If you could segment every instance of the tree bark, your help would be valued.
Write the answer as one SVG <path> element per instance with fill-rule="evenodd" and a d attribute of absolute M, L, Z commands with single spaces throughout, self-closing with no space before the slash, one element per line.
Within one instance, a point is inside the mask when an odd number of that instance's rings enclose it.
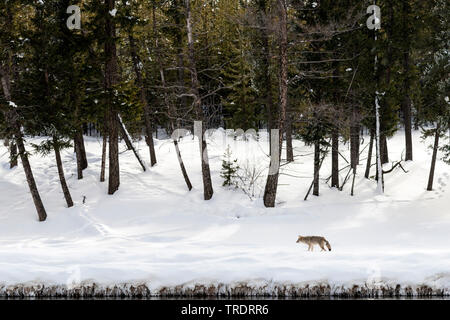
<path fill-rule="evenodd" d="M 105 4 L 107 8 L 106 16 L 105 31 L 106 36 L 105 47 L 106 64 L 105 67 L 105 86 L 109 94 L 109 98 L 107 115 L 109 146 L 109 173 L 108 194 L 112 195 L 119 189 L 120 181 L 119 156 L 118 131 L 117 111 L 113 102 L 112 91 L 115 84 L 117 84 L 117 57 L 115 39 L 116 35 L 115 24 L 113 18 L 109 13 L 111 11 L 115 8 L 115 0 L 105 0 Z"/>
<path fill-rule="evenodd" d="M 80 155 L 80 159 L 81 169 L 83 170 L 87 168 L 88 166 L 87 158 L 86 153 L 85 147 L 83 134 L 83 130 L 80 125 L 75 134 L 75 137 L 74 142 L 76 145 L 76 150 L 79 150 Z"/>
<path fill-rule="evenodd" d="M 286 156 L 287 162 L 293 162 L 294 160 L 293 150 L 292 139 L 292 122 L 290 117 L 288 113 L 287 115 L 286 128 L 285 134 L 286 132 Z"/>
<path fill-rule="evenodd" d="M 339 134 L 338 129 L 336 126 L 334 129 L 333 127 L 332 138 L 332 168 L 331 183 L 331 187 L 339 188 Z"/>
<path fill-rule="evenodd" d="M 102 139 L 102 152 L 101 169 L 100 178 L 100 182 L 104 182 L 105 181 L 106 161 L 106 154 L 107 142 L 107 138 L 106 133 L 104 133 Z"/>
<path fill-rule="evenodd" d="M 195 56 L 194 42 L 191 21 L 191 15 L 190 0 L 186 0 L 186 20 L 188 43 L 188 54 L 190 66 L 192 93 L 194 100 L 194 105 L 197 118 L 202 120 L 203 123 L 199 140 L 201 160 L 202 176 L 204 191 L 204 199 L 207 200 L 211 199 L 213 195 L 213 190 L 211 178 L 207 148 L 207 144 L 204 135 L 206 128 L 207 119 L 205 117 L 202 108 L 202 103 L 199 90 L 200 86 L 198 78 Z"/>
<path fill-rule="evenodd" d="M 370 171 L 372 156 L 374 140 L 374 133 L 372 129 L 370 132 L 370 140 L 368 154 L 365 173 L 365 178 L 367 178 L 368 179 L 370 175 Z"/>
<path fill-rule="evenodd" d="M 380 144 L 381 152 L 381 163 L 384 164 L 389 162 L 388 148 L 387 143 L 387 139 L 385 134 L 381 134 Z"/>
<path fill-rule="evenodd" d="M 23 139 L 23 134 L 21 130 L 20 117 L 15 108 L 9 107 L 9 109 L 2 110 L 6 121 L 13 132 L 17 146 L 28 184 L 38 216 L 39 221 L 45 221 L 47 216 L 46 211 L 43 204 L 33 175 L 32 170 L 27 154 Z M 4 93 L 4 96 L 7 101 L 11 101 L 11 84 L 9 70 L 0 66 L 0 72 L 2 88 Z"/>
<path fill-rule="evenodd" d="M 413 160 L 412 134 L 411 106 L 411 100 L 409 95 L 410 85 L 409 81 L 410 63 L 410 55 L 409 51 L 404 53 L 404 72 L 405 78 L 403 86 L 404 92 L 404 97 L 402 103 L 405 131 L 405 145 L 406 149 L 405 160 Z"/>
<path fill-rule="evenodd" d="M 141 60 L 137 52 L 136 42 L 133 36 L 130 31 L 129 36 L 130 48 L 133 64 L 134 69 L 136 76 L 136 82 L 139 88 L 140 92 L 140 100 L 144 107 L 144 117 L 146 137 L 145 136 L 146 142 L 149 148 L 150 160 L 151 166 L 154 166 L 157 162 L 155 150 L 154 146 L 153 133 L 153 124 L 151 118 L 151 114 L 152 112 L 148 102 L 147 95 L 145 89 L 141 70 L 142 66 Z"/>
<path fill-rule="evenodd" d="M 83 178 L 83 171 L 86 167 L 87 169 L 87 164 L 86 151 L 85 153 L 83 134 L 81 128 L 77 128 L 77 130 L 74 137 L 74 144 L 76 156 L 77 166 L 77 176 L 78 180 L 84 179 Z"/>
<path fill-rule="evenodd" d="M 411 105 L 410 92 L 410 62 L 411 42 L 410 38 L 411 36 L 408 31 L 408 26 L 409 24 L 408 17 L 410 14 L 411 9 L 409 1 L 402 1 L 402 6 L 403 28 L 405 36 L 403 40 L 405 43 L 405 50 L 403 53 L 403 73 L 404 77 L 403 86 L 403 98 L 402 105 L 404 122 L 405 130 L 405 146 L 406 150 L 405 159 L 406 161 L 413 160 L 412 133 Z"/>
<path fill-rule="evenodd" d="M 127 149 L 133 151 L 133 153 L 141 166 L 144 172 L 146 171 L 146 167 L 144 162 L 141 158 L 138 152 L 134 146 L 129 135 L 127 130 L 119 114 L 117 119 L 119 127 L 120 130 L 123 138 L 127 146 Z"/>
<path fill-rule="evenodd" d="M 18 158 L 17 151 L 17 146 L 13 139 L 10 143 L 10 170 L 18 165 L 18 163 L 17 156 Z"/>
<path fill-rule="evenodd" d="M 185 168 L 184 163 L 182 159 L 181 154 L 178 143 L 177 139 L 173 139 L 173 141 L 175 148 L 177 156 L 177 157 L 184 179 L 189 191 L 192 189 L 192 185 L 190 181 L 189 177 Z"/>
<path fill-rule="evenodd" d="M 66 182 L 60 151 L 57 139 L 54 135 L 53 140 L 53 146 L 55 154 L 58 173 L 62 189 L 67 205 L 69 208 L 73 206 L 73 203 L 71 195 L 68 187 Z"/>
<path fill-rule="evenodd" d="M 316 141 L 314 145 L 314 182 L 313 195 L 318 196 L 319 196 L 319 181 L 320 161 L 320 142 L 318 141 Z"/>
<path fill-rule="evenodd" d="M 279 84 L 280 100 L 278 122 L 279 135 L 278 144 L 278 148 L 279 152 L 278 155 L 280 161 L 282 147 L 284 126 L 286 117 L 287 104 L 288 94 L 287 96 L 288 86 L 287 78 L 288 74 L 287 66 L 288 62 L 287 53 L 288 42 L 287 35 L 287 6 L 285 0 L 277 0 L 278 10 L 279 10 L 280 36 L 280 77 Z M 269 174 L 266 183 L 264 195 L 264 205 L 267 207 L 274 207 L 275 205 L 276 195 L 278 183 L 279 171 L 279 165 L 273 174 Z M 272 165 L 272 158 L 271 163 Z"/>
<path fill-rule="evenodd" d="M 441 126 L 439 120 L 437 123 L 435 135 L 432 158 L 431 165 L 428 182 L 427 189 L 427 191 L 432 191 L 433 189 L 433 184 L 437 154 L 439 145 L 440 131 Z"/>
<path fill-rule="evenodd" d="M 360 126 L 359 122 L 356 108 L 353 108 L 352 115 L 352 117 L 350 129 L 350 141 L 351 157 L 350 161 L 351 165 L 351 168 L 356 168 L 359 163 L 359 158 L 360 136 Z"/>

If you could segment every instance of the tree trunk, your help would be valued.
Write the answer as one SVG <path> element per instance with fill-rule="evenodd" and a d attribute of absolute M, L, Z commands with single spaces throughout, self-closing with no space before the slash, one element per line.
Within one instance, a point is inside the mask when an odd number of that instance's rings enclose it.
<path fill-rule="evenodd" d="M 102 152 L 101 169 L 100 178 L 100 182 L 104 182 L 105 180 L 105 175 L 106 157 L 107 139 L 106 133 L 104 133 L 102 139 Z"/>
<path fill-rule="evenodd" d="M 83 130 L 80 125 L 75 134 L 74 142 L 75 146 L 75 150 L 79 150 L 79 153 L 81 169 L 82 170 L 86 169 L 88 166 L 87 158 L 86 153 L 85 147 L 83 134 Z"/>
<path fill-rule="evenodd" d="M 109 144 L 109 173 L 108 194 L 112 195 L 119 189 L 120 181 L 119 156 L 118 131 L 117 111 L 115 105 L 114 107 L 112 92 L 114 86 L 117 82 L 117 59 L 115 39 L 116 35 L 115 24 L 113 18 L 109 13 L 111 11 L 115 8 L 115 0 L 105 0 L 105 4 L 107 8 L 106 16 L 105 31 L 106 36 L 105 47 L 106 64 L 105 67 L 105 86 L 109 94 L 109 98 L 107 114 L 107 121 Z"/>
<path fill-rule="evenodd" d="M 18 163 L 17 156 L 18 158 L 17 151 L 17 146 L 13 139 L 10 143 L 10 170 L 18 165 Z"/>
<path fill-rule="evenodd" d="M 206 124 L 207 122 L 202 109 L 202 103 L 199 90 L 200 86 L 198 79 L 197 68 L 196 66 L 193 34 L 191 22 L 191 15 L 190 0 L 186 0 L 186 20 L 188 43 L 188 54 L 190 66 L 192 93 L 194 97 L 194 105 L 197 118 L 202 120 L 201 130 L 199 138 L 199 142 L 201 159 L 202 176 L 204 191 L 204 199 L 207 200 L 211 199 L 213 195 L 213 191 L 207 149 L 207 144 L 204 135 L 206 128 Z"/>
<path fill-rule="evenodd" d="M 381 151 L 381 163 L 384 164 L 389 162 L 388 150 L 387 141 L 386 135 L 382 134 L 381 135 L 380 143 Z"/>
<path fill-rule="evenodd" d="M 403 40 L 405 44 L 403 55 L 403 73 L 404 77 L 403 86 L 403 98 L 402 105 L 404 122 L 405 130 L 405 149 L 406 147 L 405 161 L 413 160 L 412 133 L 411 105 L 410 92 L 410 72 L 411 74 L 410 65 L 411 41 L 411 35 L 408 30 L 409 30 L 409 18 L 411 10 L 410 1 L 402 1 L 402 12 L 403 21 L 402 25 L 404 32 L 404 36 L 405 36 Z"/>
<path fill-rule="evenodd" d="M 293 162 L 294 160 L 293 150 L 292 141 L 292 123 L 289 115 L 287 115 L 286 128 L 286 156 L 287 162 Z"/>
<path fill-rule="evenodd" d="M 314 182 L 313 195 L 318 196 L 319 196 L 319 181 L 320 161 L 320 142 L 318 141 L 316 141 L 314 145 Z"/>
<path fill-rule="evenodd" d="M 69 208 L 73 206 L 73 203 L 70 192 L 65 179 L 63 166 L 61 158 L 60 150 L 58 144 L 57 138 L 53 136 L 53 144 L 56 160 L 59 177 L 62 189 L 67 205 Z"/>
<path fill-rule="evenodd" d="M 374 140 L 374 134 L 372 129 L 370 132 L 370 140 L 368 154 L 366 167 L 365 174 L 365 178 L 367 178 L 368 179 L 370 175 L 370 171 L 372 156 Z"/>
<path fill-rule="evenodd" d="M 336 126 L 334 129 L 333 127 L 332 138 L 332 164 L 331 187 L 339 188 L 339 134 L 338 129 Z"/>
<path fill-rule="evenodd" d="M 118 122 L 121 133 L 124 140 L 127 146 L 127 150 L 132 150 L 135 156 L 142 168 L 144 172 L 146 171 L 146 167 L 144 162 L 141 158 L 138 152 L 135 147 L 134 147 L 128 132 L 122 120 L 120 115 L 118 115 Z"/>
<path fill-rule="evenodd" d="M 155 150 L 154 146 L 153 133 L 154 130 L 151 118 L 151 114 L 152 112 L 148 102 L 147 96 L 143 82 L 142 73 L 141 71 L 142 67 L 142 63 L 139 56 L 137 52 L 137 48 L 135 40 L 130 31 L 129 36 L 130 48 L 133 64 L 134 69 L 136 76 L 136 83 L 139 88 L 140 92 L 140 100 L 144 107 L 144 117 L 146 137 L 145 136 L 146 142 L 149 148 L 151 166 L 154 166 L 157 162 Z"/>
<path fill-rule="evenodd" d="M 278 148 L 278 157 L 281 158 L 281 154 L 284 128 L 285 124 L 287 105 L 288 93 L 287 95 L 288 87 L 288 65 L 287 50 L 288 46 L 287 31 L 287 6 L 285 0 L 277 0 L 278 10 L 279 10 L 280 36 L 280 76 L 279 85 L 280 103 L 278 115 L 278 127 L 279 131 Z M 279 165 L 273 174 L 269 174 L 267 180 L 264 195 L 264 203 L 266 207 L 274 207 L 278 183 L 279 169 Z"/>
<path fill-rule="evenodd" d="M 441 126 L 439 120 L 437 123 L 434 142 L 432 159 L 428 182 L 427 191 L 432 191 L 433 189 L 433 183 L 435 170 L 435 166 L 436 162 L 438 149 L 439 145 L 440 131 Z"/>
<path fill-rule="evenodd" d="M 19 121 L 20 117 L 16 110 L 10 106 L 9 110 L 2 110 L 9 127 L 12 129 L 18 149 L 22 164 L 33 201 L 39 217 L 39 221 L 45 221 L 47 216 L 46 212 L 38 191 L 26 150 L 23 139 L 23 135 L 21 129 L 21 125 Z M 5 98 L 7 101 L 11 101 L 11 84 L 9 71 L 0 66 L 0 70 L 1 82 Z"/>
<path fill-rule="evenodd" d="M 357 112 L 356 108 L 353 108 L 352 115 L 352 117 L 350 129 L 350 147 L 351 151 L 350 153 L 351 157 L 350 161 L 351 165 L 351 168 L 356 168 L 359 163 L 359 157 L 360 135 L 360 125 L 358 119 Z"/>
<path fill-rule="evenodd" d="M 173 141 L 177 155 L 177 157 L 182 173 L 183 176 L 189 191 L 192 189 L 192 185 L 190 181 L 189 177 L 185 168 L 184 163 L 182 159 L 181 154 L 178 143 L 177 139 L 173 139 Z"/>
<path fill-rule="evenodd" d="M 405 134 L 405 145 L 406 149 L 405 160 L 413 160 L 412 134 L 411 105 L 411 100 L 409 95 L 410 85 L 409 80 L 410 66 L 410 60 L 409 51 L 404 53 L 404 72 L 405 78 L 403 86 L 404 92 L 404 96 L 402 104 L 403 114 L 404 118 Z"/>
<path fill-rule="evenodd" d="M 79 180 L 83 179 L 83 174 L 84 164 L 87 167 L 86 153 L 85 152 L 83 139 L 83 135 L 81 129 L 82 128 L 78 128 L 76 134 L 75 132 L 74 141 L 74 146 L 76 155 L 77 169 L 77 176 L 78 180 Z"/>
<path fill-rule="evenodd" d="M 175 148 L 178 162 L 184 179 L 189 191 L 193 188 L 186 170 L 181 154 L 178 143 L 178 137 L 173 137 L 173 141 Z M 174 120 L 176 113 L 176 107 L 171 103 L 166 94 L 164 94 L 164 101 L 166 104 L 168 111 L 169 124 L 173 134 L 175 127 L 175 120 Z M 165 77 L 164 75 L 164 71 L 161 67 L 160 71 L 161 82 L 163 87 L 166 87 Z M 161 66 L 160 60 L 160 56 L 157 54 L 158 60 L 158 64 Z"/>

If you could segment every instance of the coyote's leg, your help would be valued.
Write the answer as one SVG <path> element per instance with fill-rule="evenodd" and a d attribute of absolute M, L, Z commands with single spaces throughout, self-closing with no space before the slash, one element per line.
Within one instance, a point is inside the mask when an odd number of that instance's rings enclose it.
<path fill-rule="evenodd" d="M 319 244 L 322 250 L 320 251 L 326 251 L 324 247 L 324 243 L 322 242 Z"/>

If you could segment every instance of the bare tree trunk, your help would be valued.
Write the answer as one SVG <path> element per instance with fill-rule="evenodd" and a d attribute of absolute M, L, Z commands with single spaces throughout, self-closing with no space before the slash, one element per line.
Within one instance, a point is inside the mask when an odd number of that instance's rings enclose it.
<path fill-rule="evenodd" d="M 136 42 L 130 31 L 129 36 L 130 48 L 133 64 L 134 69 L 136 76 L 136 81 L 140 91 L 140 100 L 144 107 L 144 117 L 146 137 L 146 142 L 149 148 L 151 166 L 154 166 L 157 162 L 155 150 L 154 146 L 153 133 L 153 124 L 151 118 L 151 109 L 148 102 L 147 96 L 143 82 L 142 74 L 141 70 L 142 66 L 142 63 L 138 54 L 137 49 Z"/>
<path fill-rule="evenodd" d="M 109 106 L 107 112 L 107 125 L 109 132 L 109 173 L 108 194 L 112 195 L 119 189 L 120 181 L 119 156 L 117 111 L 116 108 L 113 104 L 112 91 L 113 87 L 117 82 L 117 59 L 115 39 L 116 35 L 115 24 L 112 17 L 108 12 L 111 12 L 115 7 L 115 0 L 105 0 L 105 4 L 107 8 L 106 16 L 105 31 L 106 36 L 105 47 L 106 64 L 105 69 L 105 86 L 109 94 Z"/>
<path fill-rule="evenodd" d="M 338 129 L 336 126 L 334 129 L 333 127 L 332 138 L 332 168 L 331 183 L 331 187 L 339 188 L 339 134 Z"/>
<path fill-rule="evenodd" d="M 122 136 L 127 146 L 127 150 L 132 150 L 135 156 L 142 168 L 144 172 L 146 171 L 146 167 L 144 162 L 141 158 L 138 152 L 134 146 L 129 135 L 127 130 L 119 114 L 117 119 Z"/>
<path fill-rule="evenodd" d="M 173 137 L 173 141 L 175 148 L 178 162 L 184 179 L 189 191 L 193 188 L 188 175 L 182 158 L 177 139 L 179 137 Z M 168 109 L 168 115 L 170 128 L 173 134 L 175 127 L 175 122 L 174 118 L 176 114 L 176 108 L 168 99 L 166 94 L 164 94 L 164 100 Z M 161 68 L 160 71 L 161 83 L 164 88 L 166 87 L 165 77 L 164 74 L 164 70 Z M 160 58 L 159 55 L 157 55 L 158 59 L 158 63 L 161 67 Z"/>
<path fill-rule="evenodd" d="M 17 150 L 17 146 L 13 139 L 10 144 L 10 170 L 18 165 L 18 162 L 17 157 L 18 157 Z"/>
<path fill-rule="evenodd" d="M 207 122 L 203 113 L 202 107 L 202 103 L 199 91 L 200 85 L 198 79 L 194 48 L 194 42 L 191 21 L 191 15 L 190 0 L 186 0 L 186 21 L 188 41 L 188 55 L 190 63 L 192 93 L 194 97 L 194 105 L 197 118 L 202 119 L 203 123 L 201 131 L 201 137 L 199 137 L 200 152 L 201 158 L 202 175 L 204 191 L 204 199 L 207 200 L 211 199 L 213 195 L 213 190 L 211 178 L 207 148 L 207 144 L 204 135 L 206 128 L 206 124 Z"/>
<path fill-rule="evenodd" d="M 61 185 L 63 192 L 67 205 L 69 208 L 73 206 L 73 203 L 70 192 L 65 179 L 63 166 L 60 151 L 57 139 L 54 135 L 53 140 L 53 146 L 55 154 L 58 172 Z"/>
<path fill-rule="evenodd" d="M 83 130 L 81 126 L 77 128 L 74 139 L 75 149 L 77 153 L 77 159 L 79 156 L 80 160 L 81 170 L 87 169 L 88 165 L 85 147 L 83 134 Z"/>
<path fill-rule="evenodd" d="M 190 181 L 189 177 L 185 168 L 184 163 L 182 159 L 181 154 L 178 143 L 177 139 L 173 139 L 173 141 L 177 155 L 177 157 L 180 167 L 183 176 L 189 191 L 192 189 L 192 185 Z"/>
<path fill-rule="evenodd" d="M 2 110 L 9 127 L 12 129 L 18 149 L 22 164 L 33 201 L 39 217 L 39 221 L 45 221 L 47 216 L 46 212 L 38 191 L 26 150 L 23 140 L 23 134 L 21 130 L 21 125 L 19 121 L 20 118 L 18 113 L 14 108 L 10 107 L 10 109 Z M 11 101 L 11 84 L 9 70 L 5 70 L 1 65 L 0 70 L 1 82 L 5 98 L 7 101 Z"/>
<path fill-rule="evenodd" d="M 314 182 L 313 195 L 318 196 L 319 196 L 319 181 L 320 161 L 320 142 L 318 141 L 316 141 L 314 145 Z"/>
<path fill-rule="evenodd" d="M 402 104 L 403 114 L 404 118 L 405 134 L 405 145 L 406 149 L 405 160 L 413 160 L 412 134 L 411 105 L 411 100 L 409 94 L 410 86 L 409 82 L 409 78 L 410 60 L 409 51 L 404 53 L 404 72 L 405 78 L 403 86 L 404 86 L 404 96 Z"/>
<path fill-rule="evenodd" d="M 75 132 L 74 141 L 74 146 L 76 155 L 77 167 L 77 176 L 78 180 L 84 179 L 83 178 L 83 167 L 85 163 L 87 166 L 87 160 L 84 164 L 83 158 L 83 154 L 84 152 L 84 157 L 86 157 L 84 147 L 84 142 L 83 144 L 80 140 L 80 135 L 78 131 L 81 131 L 78 128 L 76 134 Z M 82 135 L 82 131 L 81 134 L 81 141 L 83 139 Z"/>
<path fill-rule="evenodd" d="M 412 133 L 411 105 L 410 92 L 410 56 L 411 48 L 410 35 L 408 34 L 409 22 L 407 18 L 410 14 L 411 9 L 409 1 L 402 1 L 402 12 L 403 21 L 402 26 L 406 34 L 405 38 L 402 40 L 406 42 L 407 47 L 403 54 L 403 73 L 404 77 L 403 86 L 403 98 L 402 105 L 404 122 L 405 130 L 405 145 L 406 149 L 405 160 L 413 160 Z"/>
<path fill-rule="evenodd" d="M 278 123 L 279 135 L 278 144 L 279 151 L 278 156 L 280 161 L 283 138 L 283 134 L 286 116 L 288 93 L 287 95 L 288 86 L 287 79 L 288 73 L 287 66 L 288 62 L 287 53 L 288 42 L 287 35 L 287 6 L 285 0 L 277 0 L 278 10 L 279 10 L 280 36 L 280 78 L 279 82 L 280 102 Z M 264 205 L 267 207 L 274 207 L 278 183 L 279 171 L 279 165 L 273 174 L 269 174 L 266 183 L 264 195 Z M 272 158 L 271 160 L 271 166 L 272 164 Z"/>
<path fill-rule="evenodd" d="M 351 166 L 354 170 L 355 169 L 359 163 L 359 157 L 360 135 L 360 126 L 359 122 L 357 118 L 357 112 L 355 108 L 353 108 L 352 115 L 352 119 L 350 129 L 350 140 L 351 158 L 350 160 Z"/>
<path fill-rule="evenodd" d="M 100 182 L 104 182 L 105 181 L 105 177 L 106 155 L 107 141 L 107 137 L 106 133 L 104 133 L 102 139 L 102 152 L 101 169 L 100 178 Z"/>
<path fill-rule="evenodd" d="M 385 134 L 381 134 L 380 144 L 381 152 L 381 163 L 384 164 L 389 162 L 388 150 L 387 143 L 387 139 Z"/>
<path fill-rule="evenodd" d="M 370 171 L 372 156 L 374 140 L 374 133 L 372 129 L 370 132 L 370 141 L 368 153 L 366 167 L 365 174 L 365 178 L 367 178 L 368 179 L 370 175 Z"/>
<path fill-rule="evenodd" d="M 433 183 L 435 170 L 435 166 L 436 162 L 438 149 L 439 145 L 440 131 L 441 126 L 439 120 L 437 123 L 434 142 L 432 159 L 428 182 L 427 191 L 432 191 L 433 189 Z"/>
<path fill-rule="evenodd" d="M 288 113 L 287 115 L 286 128 L 286 156 L 287 162 L 293 162 L 294 160 L 293 150 L 292 139 L 292 122 L 290 117 Z"/>

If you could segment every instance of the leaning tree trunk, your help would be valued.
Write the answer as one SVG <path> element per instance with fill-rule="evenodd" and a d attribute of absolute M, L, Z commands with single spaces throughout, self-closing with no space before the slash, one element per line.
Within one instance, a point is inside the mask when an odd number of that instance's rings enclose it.
<path fill-rule="evenodd" d="M 194 100 L 194 105 L 197 118 L 203 120 L 203 124 L 201 126 L 201 130 L 199 139 L 203 186 L 204 188 L 204 199 L 207 200 L 211 199 L 213 195 L 213 190 L 208 157 L 207 148 L 207 144 L 204 136 L 206 129 L 206 121 L 202 108 L 202 103 L 199 91 L 200 86 L 198 78 L 195 56 L 193 34 L 191 22 L 191 15 L 190 0 L 186 0 L 186 21 L 188 41 L 188 54 L 190 66 L 192 93 Z"/>
<path fill-rule="evenodd" d="M 53 146 L 55 154 L 58 172 L 59 177 L 62 189 L 67 205 L 69 208 L 73 206 L 73 203 L 71 195 L 68 187 L 66 182 L 60 151 L 58 144 L 57 138 L 53 136 Z"/>
<path fill-rule="evenodd" d="M 339 134 L 338 129 L 339 128 L 335 127 L 332 132 L 332 168 L 331 183 L 331 187 L 339 188 Z"/>
<path fill-rule="evenodd" d="M 372 156 L 374 140 L 374 133 L 372 129 L 370 132 L 370 140 L 368 153 L 366 167 L 365 174 L 365 178 L 367 178 L 368 179 L 370 175 L 370 171 Z"/>
<path fill-rule="evenodd" d="M 270 146 L 272 151 L 274 147 L 278 147 L 278 158 L 278 165 L 274 172 L 269 172 L 265 188 L 264 197 L 264 205 L 267 207 L 274 207 L 276 197 L 279 173 L 279 162 L 281 158 L 281 154 L 283 138 L 283 134 L 286 116 L 288 94 L 288 84 L 287 80 L 288 74 L 287 66 L 288 62 L 287 53 L 288 42 L 287 35 L 287 6 L 285 0 L 278 0 L 277 3 L 279 8 L 280 18 L 280 76 L 279 85 L 280 103 L 278 121 L 279 136 L 278 139 L 278 146 Z M 271 153 L 271 165 L 272 167 L 274 154 Z"/>
<path fill-rule="evenodd" d="M 120 181 L 119 156 L 118 125 L 117 116 L 118 114 L 113 101 L 113 95 L 112 91 L 114 86 L 117 82 L 117 57 L 115 40 L 116 36 L 115 24 L 113 18 L 109 13 L 110 12 L 115 9 L 115 0 L 105 0 L 105 4 L 107 8 L 105 27 L 105 33 L 106 37 L 105 46 L 106 65 L 105 66 L 105 85 L 106 89 L 109 93 L 109 97 L 107 115 L 107 123 L 109 142 L 109 173 L 108 194 L 112 195 L 119 189 Z"/>
<path fill-rule="evenodd" d="M 12 129 L 18 149 L 19 154 L 26 177 L 27 181 L 39 219 L 39 221 L 45 221 L 47 216 L 46 212 L 38 191 L 26 150 L 23 139 L 23 134 L 21 130 L 20 117 L 16 110 L 10 106 L 10 110 L 2 110 L 6 121 L 9 127 Z M 1 83 L 2 85 L 4 96 L 7 101 L 11 101 L 11 84 L 9 72 L 0 66 Z"/>
<path fill-rule="evenodd" d="M 123 138 L 126 144 L 128 150 L 131 150 L 135 156 L 145 173 L 146 169 L 145 163 L 134 146 L 132 142 L 131 137 L 128 132 L 124 124 L 120 115 L 118 115 L 118 124 Z"/>
<path fill-rule="evenodd" d="M 188 175 L 182 158 L 181 153 L 178 142 L 178 136 L 174 136 L 173 141 L 176 152 L 178 162 L 184 179 L 189 191 L 192 189 L 192 185 Z M 172 134 L 175 130 L 175 123 L 176 107 L 168 99 L 166 94 L 164 94 L 164 100 L 166 105 L 168 109 L 168 113 L 169 123 Z M 160 71 L 161 83 L 164 88 L 166 87 L 165 77 L 164 75 L 164 71 L 161 67 Z M 159 53 L 158 56 L 158 64 L 161 66 Z"/>
<path fill-rule="evenodd" d="M 313 195 L 318 196 L 319 196 L 319 181 L 320 161 L 320 142 L 318 141 L 317 140 L 314 144 L 314 182 Z"/>
<path fill-rule="evenodd" d="M 433 183 L 435 170 L 435 166 L 436 162 L 438 149 L 439 145 L 440 131 L 441 126 L 439 121 L 438 120 L 436 128 L 434 144 L 433 148 L 433 152 L 429 176 L 427 190 L 432 192 L 433 188 Z"/>

